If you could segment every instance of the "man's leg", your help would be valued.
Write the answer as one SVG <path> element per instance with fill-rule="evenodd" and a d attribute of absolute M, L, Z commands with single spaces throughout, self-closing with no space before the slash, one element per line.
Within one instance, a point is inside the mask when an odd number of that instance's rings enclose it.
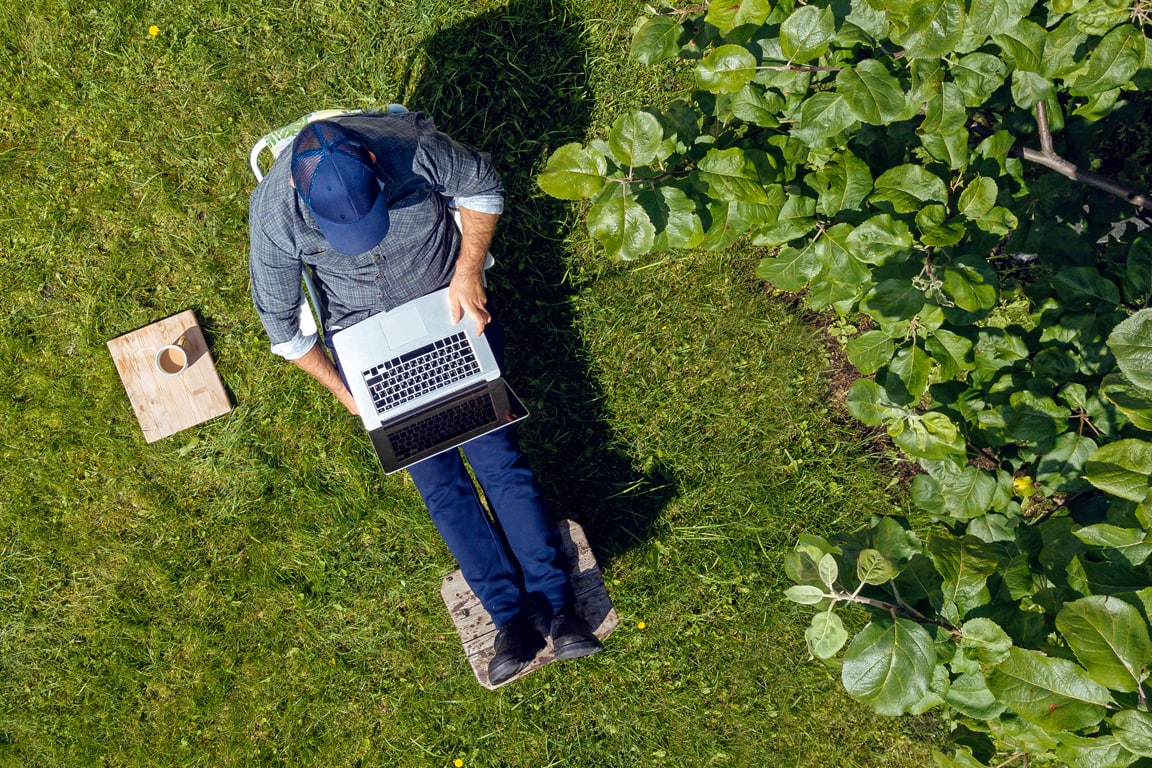
<path fill-rule="evenodd" d="M 523 607 L 520 579 L 515 565 L 511 562 L 500 534 L 481 505 L 477 492 L 457 451 L 448 451 L 410 466 L 409 471 L 440 534 L 459 564 L 464 578 L 499 628 L 509 622 Z"/>
<path fill-rule="evenodd" d="M 548 608 L 554 611 L 572 603 L 574 598 L 557 529 L 546 507 L 541 490 L 525 456 L 519 447 L 515 427 L 510 426 L 466 443 L 464 452 L 481 485 L 485 496 L 522 574 L 524 590 L 529 596 L 542 598 Z"/>

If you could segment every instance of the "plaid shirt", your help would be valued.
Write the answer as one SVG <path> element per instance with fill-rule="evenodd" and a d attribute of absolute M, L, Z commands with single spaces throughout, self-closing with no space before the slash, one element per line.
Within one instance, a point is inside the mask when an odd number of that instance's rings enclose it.
<path fill-rule="evenodd" d="M 448 285 L 453 273 L 461 238 L 448 205 L 452 198 L 459 207 L 495 214 L 502 213 L 503 191 L 489 155 L 457 143 L 435 129 L 431 121 L 419 113 L 353 115 L 336 118 L 339 123 L 362 134 L 392 183 L 387 187 L 390 228 L 380 245 L 366 253 L 351 257 L 333 251 L 317 227 L 314 218 L 290 184 L 291 152 L 283 152 L 252 194 L 249 207 L 251 296 L 274 352 L 291 360 L 302 355 L 317 341 L 315 335 L 304 335 L 300 329 L 301 265 L 310 264 L 321 303 L 322 326 L 330 330 L 345 327 Z"/>

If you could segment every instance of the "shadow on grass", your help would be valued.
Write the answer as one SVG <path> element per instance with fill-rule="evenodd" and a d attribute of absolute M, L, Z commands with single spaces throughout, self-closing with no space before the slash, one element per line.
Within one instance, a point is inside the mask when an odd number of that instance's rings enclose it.
<path fill-rule="evenodd" d="M 639 473 L 625 454 L 613 448 L 613 433 L 600 404 L 602 395 L 584 362 L 585 355 L 570 300 L 574 289 L 565 282 L 566 255 L 564 245 L 566 211 L 562 202 L 542 196 L 533 177 L 556 147 L 585 138 L 589 101 L 579 23 L 563 0 L 512 0 L 507 6 L 442 31 L 428 40 L 415 67 L 420 75 L 404 98 L 408 105 L 429 115 L 440 129 L 457 140 L 491 153 L 505 185 L 505 210 L 493 250 L 498 263 L 489 276 L 492 308 L 500 317 L 508 339 L 509 376 L 534 414 L 521 431 L 523 443 L 557 516 L 580 521 L 601 559 L 612 557 L 649 538 L 657 516 L 677 490 L 661 468 Z"/>

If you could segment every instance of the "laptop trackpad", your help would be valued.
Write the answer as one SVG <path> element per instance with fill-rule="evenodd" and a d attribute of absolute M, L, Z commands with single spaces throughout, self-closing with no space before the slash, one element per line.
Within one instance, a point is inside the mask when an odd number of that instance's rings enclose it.
<path fill-rule="evenodd" d="M 427 334 L 427 330 L 417 308 L 410 308 L 402 307 L 388 314 L 388 322 L 382 325 L 388 346 L 394 349 L 401 348 Z"/>

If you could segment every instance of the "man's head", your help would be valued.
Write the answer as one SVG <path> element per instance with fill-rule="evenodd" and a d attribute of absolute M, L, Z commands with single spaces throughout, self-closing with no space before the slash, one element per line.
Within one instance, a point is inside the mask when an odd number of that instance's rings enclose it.
<path fill-rule="evenodd" d="M 320 121 L 309 124 L 302 130 L 293 143 L 291 168 L 293 183 L 298 193 L 313 214 L 322 233 L 336 251 L 349 255 L 358 255 L 374 248 L 387 234 L 389 223 L 386 194 L 383 190 L 385 184 L 377 171 L 374 157 L 364 144 L 360 136 L 331 121 Z"/>

